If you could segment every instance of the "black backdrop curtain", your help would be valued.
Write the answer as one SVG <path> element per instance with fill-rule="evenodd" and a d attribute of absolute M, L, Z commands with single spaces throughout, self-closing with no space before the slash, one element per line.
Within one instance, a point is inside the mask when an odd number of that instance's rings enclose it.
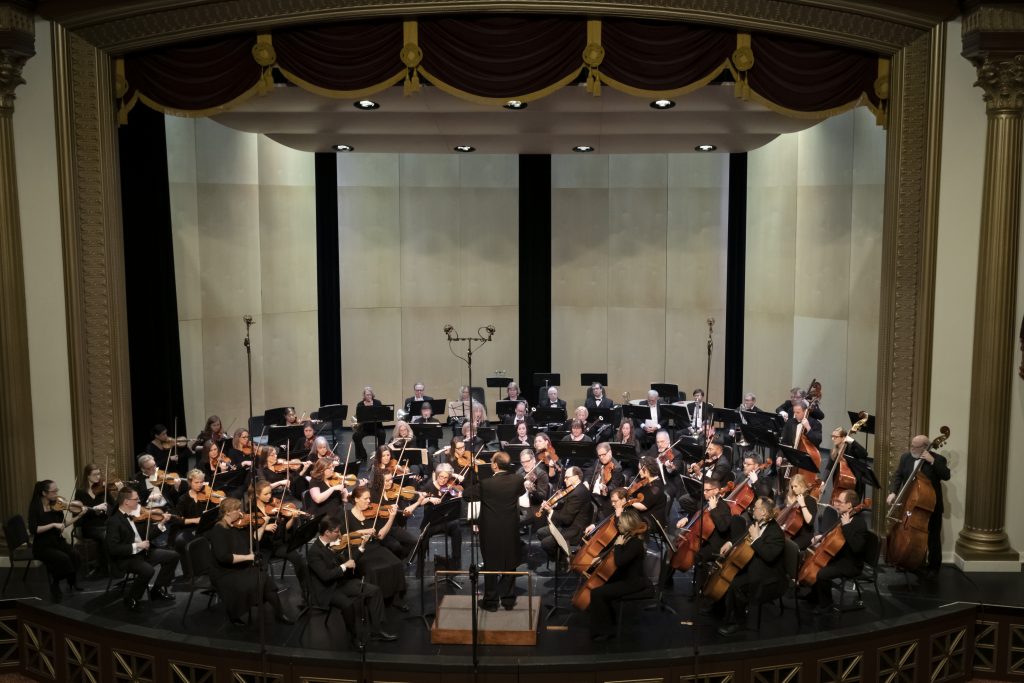
<path fill-rule="evenodd" d="M 131 125 L 119 128 L 119 143 L 127 315 L 134 446 L 139 453 L 150 438 L 150 430 L 156 424 L 164 424 L 172 431 L 177 417 L 179 435 L 187 435 L 184 413 L 175 275 L 173 253 L 164 115 L 146 107 L 140 107 L 131 112 Z"/>

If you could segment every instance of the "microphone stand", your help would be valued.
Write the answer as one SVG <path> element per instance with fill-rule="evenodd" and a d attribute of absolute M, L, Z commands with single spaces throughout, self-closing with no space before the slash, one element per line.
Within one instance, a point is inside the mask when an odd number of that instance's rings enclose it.
<path fill-rule="evenodd" d="M 467 348 L 467 354 L 465 358 L 455 355 L 467 363 L 468 385 L 470 392 L 470 428 L 469 439 L 471 443 L 476 435 L 476 426 L 473 417 L 472 378 L 472 361 L 474 350 L 474 342 L 477 350 L 492 340 L 495 329 L 492 325 L 478 328 L 476 337 L 463 337 L 450 325 L 446 325 L 444 331 L 450 346 L 454 342 L 466 342 Z M 471 605 L 472 659 L 474 674 L 478 672 L 479 660 L 478 646 L 479 640 L 478 606 L 478 585 L 480 568 L 477 563 L 477 552 L 478 536 L 471 531 L 471 559 L 469 570 L 472 589 Z M 482 487 L 477 486 L 481 496 L 478 505 L 482 511 L 483 495 Z M 476 453 L 473 457 L 473 476 L 476 477 Z M 488 336 L 483 336 L 485 331 Z M 479 520 L 479 510 L 477 520 Z"/>
<path fill-rule="evenodd" d="M 710 368 L 714 344 L 712 335 L 715 322 L 714 318 L 708 318 L 706 322 L 708 326 L 707 353 L 707 365 L 706 380 L 704 388 L 705 394 L 705 403 L 709 403 L 710 391 Z"/>
<path fill-rule="evenodd" d="M 246 326 L 246 335 L 243 344 L 246 350 L 247 362 L 248 395 L 249 407 L 249 421 L 246 427 L 251 430 L 253 411 L 252 384 L 252 366 L 251 349 L 250 328 L 253 324 L 253 319 L 251 315 L 244 315 L 243 320 Z"/>

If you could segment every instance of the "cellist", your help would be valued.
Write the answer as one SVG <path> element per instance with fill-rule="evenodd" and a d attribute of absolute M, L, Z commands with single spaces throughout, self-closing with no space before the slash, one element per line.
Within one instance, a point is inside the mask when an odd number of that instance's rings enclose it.
<path fill-rule="evenodd" d="M 887 502 L 891 505 L 905 482 L 913 476 L 915 465 L 920 461 L 920 470 L 932 485 L 935 495 L 935 506 L 929 518 L 928 529 L 927 578 L 935 577 L 941 566 L 941 527 L 943 511 L 943 500 L 941 482 L 950 480 L 950 471 L 945 457 L 929 450 L 930 439 L 924 435 L 917 435 L 911 440 L 909 452 L 901 455 L 898 466 L 892 480 Z"/>
<path fill-rule="evenodd" d="M 588 609 L 590 614 L 591 636 L 592 640 L 608 640 L 614 637 L 614 626 L 615 620 L 613 603 L 627 596 L 647 590 L 651 584 L 644 574 L 645 536 L 648 527 L 637 511 L 627 507 L 615 521 L 619 533 L 612 547 L 612 556 L 616 569 L 609 580 L 604 584 L 593 589 L 590 593 L 590 603 Z"/>
<path fill-rule="evenodd" d="M 785 590 L 785 573 L 784 560 L 785 538 L 783 531 L 774 520 L 775 506 L 772 498 L 761 496 L 753 505 L 753 523 L 749 525 L 747 532 L 754 555 L 748 563 L 732 581 L 725 595 L 725 621 L 718 631 L 719 635 L 728 636 L 740 630 L 740 624 L 745 621 L 747 605 L 755 595 L 761 601 L 774 598 Z M 731 540 L 722 546 L 721 551 L 724 556 L 733 548 Z"/>
<path fill-rule="evenodd" d="M 720 554 L 721 549 L 725 543 L 731 540 L 732 520 L 731 510 L 723 497 L 722 485 L 720 481 L 715 479 L 705 479 L 703 483 L 703 497 L 706 503 L 706 509 L 695 514 L 710 515 L 714 525 L 714 530 L 701 548 L 697 554 L 697 561 L 694 567 L 698 584 L 703 584 L 707 570 L 706 565 L 713 557 Z M 685 528 L 690 521 L 689 517 L 683 516 L 678 521 L 676 525 L 679 530 Z M 700 528 L 700 523 L 696 522 L 696 527 Z"/>
<path fill-rule="evenodd" d="M 827 613 L 832 607 L 832 580 L 839 578 L 855 578 L 863 572 L 864 552 L 869 532 L 863 515 L 853 515 L 853 509 L 861 502 L 855 491 L 847 489 L 842 492 L 835 504 L 835 509 L 840 516 L 841 532 L 845 541 L 842 547 L 818 573 L 810 599 L 812 603 L 816 601 L 815 614 Z M 822 540 L 822 535 L 817 535 L 812 540 L 812 549 Z"/>

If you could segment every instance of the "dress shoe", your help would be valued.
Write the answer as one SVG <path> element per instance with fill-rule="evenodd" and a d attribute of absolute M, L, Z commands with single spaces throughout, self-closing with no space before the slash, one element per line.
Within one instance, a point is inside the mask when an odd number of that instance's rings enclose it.
<path fill-rule="evenodd" d="M 737 633 L 740 629 L 739 625 L 735 623 L 730 623 L 722 626 L 717 629 L 718 633 L 723 636 L 729 636 Z"/>
<path fill-rule="evenodd" d="M 366 646 L 364 642 L 360 638 L 356 636 L 352 636 L 351 641 L 352 647 L 358 651 L 365 650 Z"/>
<path fill-rule="evenodd" d="M 513 602 L 504 602 L 502 603 L 502 607 L 507 611 L 512 611 L 515 607 L 516 601 L 511 601 Z"/>
<path fill-rule="evenodd" d="M 281 612 L 275 616 L 277 622 L 282 624 L 289 625 L 295 625 L 295 620 L 283 612 Z"/>
<path fill-rule="evenodd" d="M 150 600 L 154 602 L 167 602 L 175 600 L 175 596 L 167 591 L 166 587 L 157 587 L 151 589 L 149 593 Z"/>
<path fill-rule="evenodd" d="M 498 612 L 498 605 L 496 604 L 486 602 L 482 599 L 479 599 L 477 603 L 479 608 L 489 612 Z"/>
<path fill-rule="evenodd" d="M 139 611 L 141 608 L 139 601 L 129 596 L 123 599 L 123 603 L 126 608 L 133 611 Z"/>
<path fill-rule="evenodd" d="M 397 635 L 381 630 L 371 633 L 371 639 L 378 641 L 383 641 L 388 642 L 397 640 Z"/>
<path fill-rule="evenodd" d="M 406 603 L 397 601 L 392 603 L 392 607 L 400 612 L 404 613 L 408 613 L 410 610 L 409 606 Z"/>

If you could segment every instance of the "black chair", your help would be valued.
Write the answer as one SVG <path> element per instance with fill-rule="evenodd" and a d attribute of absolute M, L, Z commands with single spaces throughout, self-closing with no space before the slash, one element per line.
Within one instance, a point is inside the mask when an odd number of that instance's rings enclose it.
<path fill-rule="evenodd" d="M 786 583 L 777 596 L 780 617 L 784 610 L 783 597 L 791 593 L 797 618 L 798 629 L 801 625 L 798 593 L 799 587 L 797 579 L 800 561 L 800 550 L 798 546 L 792 539 L 786 538 L 783 559 L 786 577 Z M 769 596 L 767 600 L 756 600 L 757 614 L 757 629 L 761 630 L 762 608 L 765 603 L 774 600 L 776 596 Z"/>
<path fill-rule="evenodd" d="M 26 562 L 21 582 L 25 583 L 33 558 L 29 536 L 25 520 L 21 515 L 14 515 L 3 524 L 3 531 L 6 542 L 9 567 L 1 594 L 6 594 L 7 587 L 11 577 L 15 570 L 15 562 L 21 561 Z"/>
<path fill-rule="evenodd" d="M 839 580 L 840 599 L 837 608 L 839 612 L 858 610 L 864 608 L 861 585 L 872 585 L 879 605 L 880 614 L 884 617 L 884 605 L 880 597 L 878 586 L 880 547 L 880 539 L 875 533 L 868 531 L 864 552 L 864 568 L 862 574 L 857 577 Z M 846 593 L 846 586 L 850 582 L 857 592 L 857 599 L 848 607 L 844 606 L 844 600 Z"/>
<path fill-rule="evenodd" d="M 662 573 L 664 565 L 661 551 L 655 552 L 645 548 L 644 567 L 645 575 L 648 579 L 648 585 L 641 591 L 621 598 L 618 602 L 616 638 L 620 640 L 625 613 L 628 609 L 635 608 L 641 611 L 664 608 L 662 589 Z"/>
<path fill-rule="evenodd" d="M 200 591 L 208 596 L 207 610 L 211 605 L 217 593 L 210 579 L 210 569 L 214 562 L 212 548 L 208 539 L 203 536 L 199 536 L 190 541 L 186 547 L 185 558 L 191 576 L 189 597 L 182 615 L 182 623 L 186 619 L 192 600 L 196 591 Z M 205 576 L 206 582 L 200 582 Z"/>
<path fill-rule="evenodd" d="M 134 572 L 126 571 L 121 573 L 117 586 L 118 591 L 123 595 L 124 592 L 137 575 Z M 110 592 L 115 580 L 118 576 L 115 569 L 112 568 L 109 574 L 108 581 L 105 592 L 109 593 Z"/>
<path fill-rule="evenodd" d="M 314 612 L 325 614 L 324 615 L 323 625 L 326 629 L 334 606 L 329 601 L 326 606 L 314 604 L 310 596 L 300 618 L 304 618 L 299 633 L 299 638 L 303 635 L 311 620 Z M 307 577 L 305 591 L 307 595 L 312 596 L 309 585 L 311 578 Z"/>

